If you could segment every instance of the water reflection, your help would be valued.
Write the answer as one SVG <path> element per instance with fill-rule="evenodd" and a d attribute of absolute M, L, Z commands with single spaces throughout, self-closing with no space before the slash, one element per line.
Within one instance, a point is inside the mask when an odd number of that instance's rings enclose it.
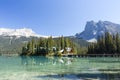
<path fill-rule="evenodd" d="M 62 64 L 67 65 L 72 64 L 73 60 L 73 58 L 63 57 L 40 57 L 30 56 L 32 57 L 25 56 L 21 56 L 21 64 L 24 65 L 44 65 L 48 64 L 51 65 Z"/>
<path fill-rule="evenodd" d="M 50 78 L 55 79 L 64 79 L 67 80 L 65 79 L 76 80 L 120 80 L 120 74 L 118 73 L 91 73 L 93 74 L 89 73 L 80 73 L 78 74 L 61 74 L 51 75 L 37 76 L 36 75 L 37 78 L 50 79 Z"/>
<path fill-rule="evenodd" d="M 37 57 L 29 56 L 31 57 L 25 56 L 21 56 L 21 64 L 24 65 L 38 65 L 43 64 L 47 62 L 49 62 L 48 59 L 49 58 L 43 57 Z"/>
<path fill-rule="evenodd" d="M 43 75 L 38 75 L 33 77 L 38 78 L 49 79 L 53 78 L 51 79 L 62 79 L 60 78 L 66 79 L 70 79 L 87 80 L 91 80 L 95 79 L 100 80 L 120 80 L 120 59 L 118 58 L 78 58 L 62 57 L 61 58 L 59 57 L 29 57 L 21 56 L 21 64 L 23 65 L 24 69 L 28 71 L 37 72 L 41 74 L 45 74 Z"/>

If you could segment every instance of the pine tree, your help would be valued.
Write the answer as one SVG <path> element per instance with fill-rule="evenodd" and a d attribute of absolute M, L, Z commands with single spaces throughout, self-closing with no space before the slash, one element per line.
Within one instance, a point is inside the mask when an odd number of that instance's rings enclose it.
<path fill-rule="evenodd" d="M 32 38 L 31 45 L 31 50 L 33 56 L 35 53 L 35 42 L 34 38 Z"/>
<path fill-rule="evenodd" d="M 116 35 L 116 52 L 119 53 L 120 53 L 120 40 L 118 32 Z"/>
<path fill-rule="evenodd" d="M 53 48 L 54 42 L 52 38 L 52 36 L 48 38 L 46 46 L 47 48 L 47 53 L 50 55 L 52 55 L 53 51 Z"/>
<path fill-rule="evenodd" d="M 105 35 L 105 42 L 106 50 L 107 52 L 105 53 L 112 53 L 112 51 L 113 45 L 111 44 L 113 44 L 112 41 L 112 36 L 108 33 L 110 32 L 106 32 Z"/>
<path fill-rule="evenodd" d="M 61 38 L 61 50 L 65 48 L 64 39 L 63 35 Z"/>
<path fill-rule="evenodd" d="M 27 55 L 27 49 L 24 47 L 22 47 L 22 55 Z"/>
<path fill-rule="evenodd" d="M 65 38 L 65 47 L 70 47 L 70 40 L 67 38 Z"/>
<path fill-rule="evenodd" d="M 99 50 L 100 54 L 105 53 L 106 52 L 105 41 L 104 36 L 101 36 L 98 40 Z"/>

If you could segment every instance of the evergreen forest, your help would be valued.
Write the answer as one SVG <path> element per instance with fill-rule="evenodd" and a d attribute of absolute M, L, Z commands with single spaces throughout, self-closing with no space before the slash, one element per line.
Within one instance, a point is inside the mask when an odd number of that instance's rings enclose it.
<path fill-rule="evenodd" d="M 88 52 L 86 53 L 91 54 L 108 54 L 115 55 L 120 54 L 120 38 L 118 33 L 114 35 L 112 35 L 108 32 L 107 32 L 103 35 L 98 37 L 97 43 L 92 43 L 92 44 L 88 46 Z"/>
<path fill-rule="evenodd" d="M 49 38 L 42 38 L 35 40 L 34 38 L 23 46 L 22 49 L 22 54 L 21 55 L 36 56 L 48 56 L 46 55 L 53 56 L 53 55 L 56 56 L 62 56 L 64 54 L 76 54 L 77 53 L 77 49 L 76 45 L 73 41 L 68 38 L 66 38 L 62 36 L 56 39 L 53 39 L 51 35 Z"/>

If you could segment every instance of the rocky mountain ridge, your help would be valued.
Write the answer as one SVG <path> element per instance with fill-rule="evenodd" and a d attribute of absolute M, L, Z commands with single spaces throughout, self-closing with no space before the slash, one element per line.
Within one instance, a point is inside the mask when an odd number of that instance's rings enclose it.
<path fill-rule="evenodd" d="M 46 36 L 40 35 L 36 33 L 31 29 L 27 28 L 15 29 L 4 28 L 0 28 L 0 36 L 14 36 L 19 38 L 20 37 L 48 37 Z"/>
<path fill-rule="evenodd" d="M 88 41 L 89 42 L 95 42 L 98 37 L 99 36 L 104 35 L 105 32 L 109 32 L 110 34 L 114 34 L 119 33 L 120 35 L 120 25 L 118 24 L 107 21 L 100 21 L 96 22 L 92 21 L 88 21 L 86 24 L 84 31 L 80 33 L 78 33 L 74 36 L 76 36 L 76 38 L 81 38 Z"/>

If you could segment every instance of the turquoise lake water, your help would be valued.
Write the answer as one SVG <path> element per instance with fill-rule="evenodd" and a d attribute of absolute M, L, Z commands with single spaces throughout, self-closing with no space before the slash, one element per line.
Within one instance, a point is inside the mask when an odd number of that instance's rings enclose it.
<path fill-rule="evenodd" d="M 0 80 L 120 80 L 120 58 L 104 57 L 88 58 L 76 58 L 60 57 L 62 58 L 56 57 L 10 57 L 0 56 Z"/>

